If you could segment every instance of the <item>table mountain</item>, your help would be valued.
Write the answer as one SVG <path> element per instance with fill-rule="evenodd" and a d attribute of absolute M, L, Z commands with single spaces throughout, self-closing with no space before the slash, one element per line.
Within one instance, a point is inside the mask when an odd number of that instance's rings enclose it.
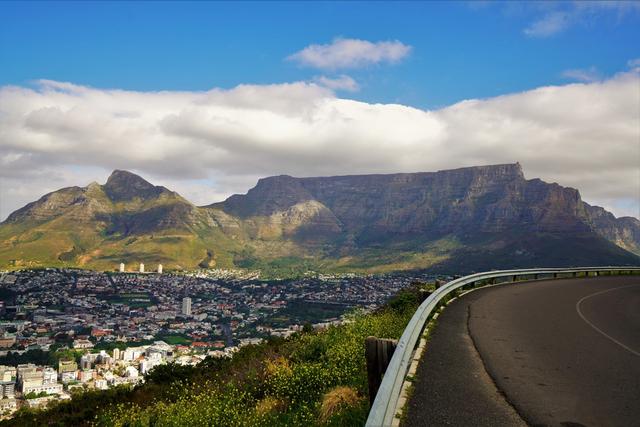
<path fill-rule="evenodd" d="M 11 214 L 0 226 L 0 265 L 12 267 L 55 265 L 71 265 L 111 269 L 119 262 L 156 264 L 161 262 L 170 268 L 243 267 L 290 275 L 308 269 L 376 272 L 419 268 L 460 273 L 491 268 L 604 264 L 640 264 L 640 221 L 634 218 L 616 218 L 604 209 L 583 202 L 577 190 L 543 182 L 538 179 L 526 180 L 519 164 L 505 164 L 434 172 L 304 178 L 296 178 L 284 175 L 261 179 L 247 194 L 231 196 L 224 202 L 198 207 L 166 188 L 153 185 L 136 175 L 125 171 L 114 171 L 104 185 L 93 183 L 86 187 L 70 187 L 46 195 Z"/>

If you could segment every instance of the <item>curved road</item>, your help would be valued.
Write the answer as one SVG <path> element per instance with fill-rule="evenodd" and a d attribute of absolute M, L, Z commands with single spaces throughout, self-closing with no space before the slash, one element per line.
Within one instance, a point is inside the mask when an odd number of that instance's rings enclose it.
<path fill-rule="evenodd" d="M 412 426 L 430 425 L 506 426 L 527 424 L 538 426 L 640 426 L 640 276 L 621 276 L 529 282 L 492 287 L 475 291 L 452 303 L 439 319 L 417 372 L 414 393 L 409 403 L 406 424 Z"/>

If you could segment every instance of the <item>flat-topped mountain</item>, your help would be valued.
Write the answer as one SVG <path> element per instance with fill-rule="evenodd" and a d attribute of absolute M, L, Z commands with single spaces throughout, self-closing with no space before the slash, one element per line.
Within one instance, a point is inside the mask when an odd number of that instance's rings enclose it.
<path fill-rule="evenodd" d="M 196 207 L 176 193 L 152 184 L 130 172 L 115 170 L 104 185 L 93 183 L 86 187 L 70 187 L 46 195 L 11 214 L 0 226 L 0 266 L 71 265 L 111 269 L 119 262 L 163 263 L 170 268 L 238 267 L 276 271 L 282 275 L 306 270 L 383 271 L 422 268 L 444 271 L 464 272 L 492 268 L 602 264 L 640 264 L 640 221 L 634 218 L 616 218 L 604 209 L 584 204 L 577 190 L 526 178 L 518 163 L 432 172 L 304 178 L 281 175 L 262 179 L 244 195 L 233 195 L 225 201 L 202 207 Z"/>

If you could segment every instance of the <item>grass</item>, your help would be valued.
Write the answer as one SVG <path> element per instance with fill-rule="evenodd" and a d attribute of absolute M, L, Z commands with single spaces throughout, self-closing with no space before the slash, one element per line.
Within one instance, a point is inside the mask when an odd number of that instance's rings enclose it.
<path fill-rule="evenodd" d="M 167 344 L 174 345 L 190 345 L 193 340 L 183 335 L 171 334 L 169 335 L 161 335 L 157 336 L 157 339 L 166 342 Z"/>
<path fill-rule="evenodd" d="M 48 410 L 20 410 L 16 417 L 1 424 L 14 426 L 49 425 L 144 426 L 157 425 L 226 426 L 358 426 L 364 424 L 368 411 L 368 397 L 364 342 L 365 338 L 371 335 L 383 338 L 398 338 L 417 307 L 420 298 L 418 290 L 402 291 L 387 307 L 370 314 L 353 313 L 349 323 L 319 331 L 296 334 L 288 339 L 273 339 L 260 345 L 243 347 L 230 359 L 207 358 L 197 368 L 174 365 L 163 365 L 153 370 L 143 385 L 133 388 L 122 387 L 102 392 L 91 392 L 76 396 L 71 401 L 58 403 Z"/>

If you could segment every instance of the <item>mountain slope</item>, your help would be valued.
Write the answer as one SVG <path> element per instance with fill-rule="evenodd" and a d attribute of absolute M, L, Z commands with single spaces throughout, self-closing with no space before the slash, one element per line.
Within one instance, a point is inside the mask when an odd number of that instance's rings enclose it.
<path fill-rule="evenodd" d="M 244 267 L 286 274 L 307 269 L 334 271 L 382 271 L 422 268 L 463 272 L 482 269 L 540 265 L 639 264 L 640 243 L 640 221 L 634 218 L 616 218 L 602 208 L 590 206 L 582 201 L 577 190 L 535 179 L 526 180 L 519 164 L 506 164 L 434 172 L 306 178 L 295 178 L 283 175 L 261 179 L 246 195 L 233 195 L 223 202 L 198 208 L 171 190 L 153 185 L 136 175 L 125 171 L 114 171 L 105 184 L 66 188 L 46 195 L 11 214 L 0 227 L 0 265 L 14 267 L 43 265 L 71 265 L 111 269 L 120 262 L 164 263 L 168 268 Z"/>

